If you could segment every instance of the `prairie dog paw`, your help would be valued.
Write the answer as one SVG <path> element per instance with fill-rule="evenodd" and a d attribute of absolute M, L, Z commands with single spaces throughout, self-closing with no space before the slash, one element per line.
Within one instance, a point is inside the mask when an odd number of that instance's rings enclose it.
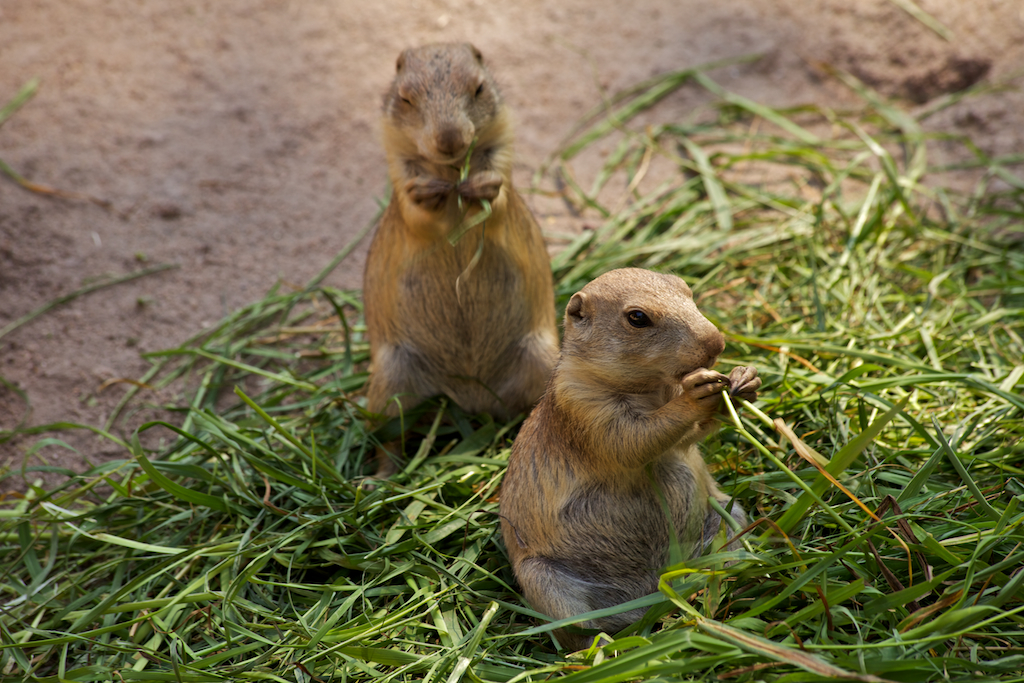
<path fill-rule="evenodd" d="M 694 400 L 701 401 L 712 400 L 707 402 L 716 404 L 721 391 L 729 386 L 729 378 L 716 371 L 704 368 L 699 368 L 683 377 L 680 384 L 683 391 L 683 397 L 688 397 Z"/>
<path fill-rule="evenodd" d="M 491 170 L 475 173 L 458 185 L 458 194 L 466 200 L 485 200 L 492 201 L 498 197 L 504 178 L 496 171 Z"/>
<path fill-rule="evenodd" d="M 440 178 L 419 176 L 407 182 L 405 186 L 406 192 L 413 202 L 427 209 L 435 210 L 440 208 L 455 188 L 453 184 Z"/>
<path fill-rule="evenodd" d="M 730 387 L 730 395 L 736 397 L 752 402 L 757 399 L 757 391 L 761 386 L 762 382 L 755 367 L 749 366 L 740 366 L 733 369 L 730 374 L 728 379 Z"/>

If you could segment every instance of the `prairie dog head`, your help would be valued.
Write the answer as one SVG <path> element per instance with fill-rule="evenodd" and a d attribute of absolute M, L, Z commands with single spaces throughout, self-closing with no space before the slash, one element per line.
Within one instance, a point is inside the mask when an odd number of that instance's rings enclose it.
<path fill-rule="evenodd" d="M 384 102 L 384 124 L 401 131 L 407 138 L 410 149 L 399 150 L 406 157 L 417 156 L 431 163 L 443 165 L 459 165 L 475 137 L 481 146 L 488 144 L 489 127 L 503 115 L 501 96 L 493 79 L 485 67 L 481 53 L 469 43 L 445 43 L 407 49 L 398 57 L 395 78 Z"/>
<path fill-rule="evenodd" d="M 644 393 L 675 384 L 684 376 L 699 368 L 710 368 L 724 349 L 724 336 L 696 307 L 689 286 L 679 277 L 635 268 L 612 270 L 592 281 L 570 299 L 565 312 L 565 330 L 562 351 L 563 357 L 611 389 L 632 393 Z"/>

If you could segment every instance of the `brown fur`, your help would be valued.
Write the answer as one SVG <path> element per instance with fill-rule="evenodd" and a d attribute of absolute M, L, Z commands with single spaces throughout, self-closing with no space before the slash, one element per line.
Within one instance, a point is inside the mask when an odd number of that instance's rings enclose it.
<path fill-rule="evenodd" d="M 555 621 L 655 593 L 660 571 L 668 561 L 670 522 L 686 558 L 700 553 L 720 527 L 721 519 L 707 502 L 710 495 L 727 504 L 698 451 L 697 443 L 717 428 L 722 388 L 753 401 L 761 382 L 752 366 L 735 368 L 729 377 L 710 369 L 725 346 L 722 334 L 698 311 L 688 286 L 679 278 L 638 269 L 622 269 L 603 274 L 574 295 L 567 306 L 562 352 L 546 392 L 531 414 L 514 443 L 501 494 L 502 532 L 515 573 L 528 603 Z M 643 610 L 633 611 L 584 623 L 583 627 L 614 633 L 641 617 Z M 590 638 L 564 631 L 556 632 L 562 644 L 577 650 L 590 644 Z M 638 310 L 646 314 L 648 326 L 634 327 L 629 320 Z M 741 523 L 746 522 L 743 510 L 736 504 L 730 512 Z M 662 495 L 672 518 L 665 516 Z"/>
<path fill-rule="evenodd" d="M 512 137 L 508 111 L 477 49 L 467 44 L 439 44 L 404 51 L 398 60 L 396 77 L 384 101 L 383 132 L 393 196 L 381 220 L 368 255 L 364 279 L 364 303 L 373 367 L 368 392 L 368 410 L 391 417 L 433 395 L 446 394 L 468 412 L 487 412 L 502 420 L 529 409 L 542 393 L 557 355 L 557 337 L 550 263 L 540 230 L 527 206 L 511 185 Z M 470 218 L 481 210 L 481 198 L 491 202 L 492 213 L 483 226 L 473 227 L 453 248 L 446 239 L 463 221 L 460 199 Z M 379 476 L 387 476 L 394 468 L 386 452 L 378 450 Z M 460 183 L 460 169 L 475 138 L 469 176 Z M 479 263 L 466 272 L 482 238 L 484 243 Z"/>

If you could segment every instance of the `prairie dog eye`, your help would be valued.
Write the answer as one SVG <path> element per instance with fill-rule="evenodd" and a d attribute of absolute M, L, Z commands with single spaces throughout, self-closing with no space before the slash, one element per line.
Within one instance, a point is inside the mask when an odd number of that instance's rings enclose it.
<path fill-rule="evenodd" d="M 627 312 L 626 315 L 628 321 L 631 326 L 635 328 L 642 328 L 650 326 L 654 323 L 645 312 L 635 309 Z"/>
<path fill-rule="evenodd" d="M 484 87 L 484 83 L 481 82 L 477 88 L 475 92 L 474 97 L 478 97 L 483 93 Z"/>

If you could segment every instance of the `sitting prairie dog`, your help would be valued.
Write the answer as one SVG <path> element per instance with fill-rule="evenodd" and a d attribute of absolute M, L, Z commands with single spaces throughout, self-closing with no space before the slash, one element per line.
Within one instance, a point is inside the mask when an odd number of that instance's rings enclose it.
<path fill-rule="evenodd" d="M 706 501 L 711 495 L 727 506 L 729 498 L 720 492 L 698 451 L 697 443 L 716 429 L 722 389 L 752 401 L 761 382 L 754 367 L 736 367 L 728 377 L 710 369 L 724 348 L 724 336 L 697 309 L 688 286 L 680 278 L 629 267 L 603 274 L 571 297 L 566 309 L 562 351 L 547 390 L 525 423 L 513 446 L 500 497 L 502 532 L 515 575 L 530 606 L 556 620 L 611 606 L 656 592 L 659 575 L 669 559 L 670 527 L 662 505 L 667 505 L 684 557 L 697 556 L 718 532 L 722 519 Z M 613 634 L 641 617 L 643 608 L 579 624 Z M 563 645 L 576 650 L 588 646 L 593 639 L 560 629 L 556 634 Z M 730 514 L 745 525 L 745 512 L 735 504 Z"/>
<path fill-rule="evenodd" d="M 393 194 L 369 250 L 364 277 L 365 316 L 371 348 L 372 367 L 367 404 L 368 411 L 393 417 L 433 395 L 446 394 L 468 413 L 487 412 L 501 420 L 529 410 L 543 391 L 557 356 L 558 341 L 550 263 L 541 232 L 527 205 L 512 187 L 512 134 L 508 111 L 478 49 L 468 44 L 437 44 L 404 51 L 397 61 L 397 74 L 383 102 L 383 136 Z M 448 236 L 482 209 L 481 199 L 490 202 L 492 214 L 452 246 Z M 394 472 L 392 460 L 384 449 L 378 449 L 378 478 Z M 460 171 L 472 144 L 469 175 L 460 182 Z M 470 267 L 482 239 L 479 261 Z"/>

